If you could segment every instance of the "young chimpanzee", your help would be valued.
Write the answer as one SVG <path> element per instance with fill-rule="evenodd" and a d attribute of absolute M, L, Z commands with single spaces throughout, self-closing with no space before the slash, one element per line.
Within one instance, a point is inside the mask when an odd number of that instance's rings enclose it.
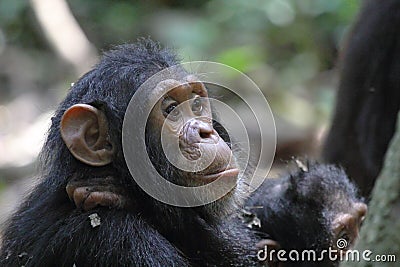
<path fill-rule="evenodd" d="M 367 207 L 357 195 L 357 191 L 355 187 L 349 180 L 343 170 L 332 165 L 314 164 L 307 166 L 300 167 L 297 171 L 283 178 L 273 178 L 265 180 L 262 185 L 246 203 L 246 208 L 249 212 L 247 219 L 259 220 L 259 228 L 254 227 L 262 240 L 258 245 L 263 252 L 259 254 L 267 261 L 270 267 L 275 266 L 338 266 L 340 255 L 352 246 L 358 234 L 360 225 L 366 215 Z M 296 251 L 301 255 L 304 250 L 314 250 L 317 258 L 303 258 L 296 259 L 296 254 L 289 255 L 292 250 Z M 279 249 L 285 251 L 284 258 L 288 261 L 280 261 L 276 257 Z M 333 257 L 329 258 L 329 247 L 335 253 Z M 325 256 L 321 253 L 325 250 Z"/>
<path fill-rule="evenodd" d="M 395 130 L 396 120 L 400 107 L 400 1 L 396 0 L 381 1 L 377 0 L 367 0 L 362 10 L 357 21 L 353 27 L 346 44 L 342 58 L 340 74 L 340 82 L 335 111 L 330 131 L 325 143 L 323 157 L 327 162 L 342 165 L 347 173 L 356 183 L 365 197 L 369 196 L 375 181 L 382 167 L 384 155 Z"/>
<path fill-rule="evenodd" d="M 247 266 L 256 264 L 255 236 L 240 224 L 229 223 L 230 214 L 240 202 L 240 189 L 242 181 L 237 179 L 238 170 L 229 147 L 213 128 L 211 112 L 205 86 L 182 69 L 178 80 L 166 79 L 148 90 L 147 98 L 155 98 L 161 89 L 167 87 L 171 89 L 157 101 L 150 114 L 145 136 L 131 128 L 132 138 L 145 138 L 150 159 L 154 162 L 158 172 L 174 183 L 188 186 L 202 185 L 221 177 L 238 184 L 216 203 L 193 208 L 184 208 L 167 205 L 154 199 L 138 187 L 129 171 L 122 150 L 122 125 L 129 101 L 141 85 L 153 75 L 179 62 L 173 54 L 147 38 L 135 44 L 120 46 L 104 55 L 100 63 L 75 83 L 53 117 L 48 137 L 41 154 L 41 180 L 10 220 L 3 233 L 0 255 L 0 266 L 199 266 L 222 265 Z M 162 152 L 159 136 L 163 125 L 166 134 L 178 141 L 183 155 L 189 159 L 197 159 L 200 150 L 205 156 L 211 148 L 218 154 L 202 172 L 184 172 L 171 165 Z M 70 198 L 78 204 L 83 203 L 83 209 L 77 209 Z M 148 103 L 143 100 L 138 103 L 144 108 Z M 96 207 L 98 203 L 115 208 Z M 164 191 L 168 194 L 167 188 L 157 188 Z"/>

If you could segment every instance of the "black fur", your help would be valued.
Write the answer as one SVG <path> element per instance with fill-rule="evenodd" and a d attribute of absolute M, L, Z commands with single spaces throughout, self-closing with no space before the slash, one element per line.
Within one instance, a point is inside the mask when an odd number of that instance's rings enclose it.
<path fill-rule="evenodd" d="M 0 266 L 77 266 L 190 266 L 227 265 L 254 265 L 255 250 L 254 239 L 251 233 L 239 224 L 228 223 L 230 218 L 207 213 L 205 208 L 178 208 L 169 206 L 152 199 L 135 184 L 128 170 L 122 152 L 121 135 L 122 123 L 128 102 L 141 84 L 152 75 L 161 70 L 178 63 L 174 54 L 148 39 L 144 39 L 135 44 L 120 46 L 109 52 L 105 53 L 100 63 L 73 85 L 69 93 L 56 112 L 41 156 L 41 178 L 39 183 L 11 219 L 4 231 L 0 257 Z M 104 167 L 90 167 L 80 162 L 73 157 L 62 140 L 59 127 L 62 115 L 71 106 L 80 103 L 90 104 L 104 111 L 108 119 L 111 140 L 117 152 L 112 163 Z M 86 212 L 77 210 L 66 194 L 65 187 L 70 179 L 81 179 L 114 176 L 125 187 L 133 204 L 130 210 L 110 210 L 106 208 L 99 208 Z M 94 228 L 90 225 L 89 214 L 97 213 L 101 219 L 101 225 Z"/>
<path fill-rule="evenodd" d="M 400 105 L 400 0 L 368 0 L 365 4 L 347 42 L 341 64 L 340 83 L 336 103 L 336 107 L 330 131 L 325 143 L 323 158 L 328 162 L 342 165 L 351 178 L 355 180 L 364 196 L 369 196 L 374 184 L 375 180 L 381 169 L 383 160 L 388 144 L 394 133 L 396 120 Z"/>

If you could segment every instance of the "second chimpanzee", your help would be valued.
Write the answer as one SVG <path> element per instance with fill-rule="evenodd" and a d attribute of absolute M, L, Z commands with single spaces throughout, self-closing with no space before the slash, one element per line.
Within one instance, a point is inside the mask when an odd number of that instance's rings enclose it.
<path fill-rule="evenodd" d="M 263 184 L 246 203 L 246 209 L 251 212 L 248 216 L 253 220 L 260 220 L 260 228 L 254 227 L 262 240 L 258 245 L 262 251 L 261 255 L 265 258 L 270 266 L 321 266 L 325 267 L 332 266 L 338 266 L 341 252 L 342 254 L 353 245 L 357 237 L 361 223 L 366 215 L 367 207 L 357 195 L 356 187 L 350 182 L 343 170 L 332 165 L 312 164 L 304 165 L 287 177 L 266 179 Z M 291 260 L 288 256 L 291 251 L 296 251 L 301 255 L 306 250 L 315 252 L 316 258 L 296 258 L 295 253 Z M 280 261 L 276 257 L 279 250 L 285 251 L 285 261 Z M 330 259 L 328 254 L 329 250 L 336 253 Z M 256 218 L 251 218 L 254 214 Z"/>

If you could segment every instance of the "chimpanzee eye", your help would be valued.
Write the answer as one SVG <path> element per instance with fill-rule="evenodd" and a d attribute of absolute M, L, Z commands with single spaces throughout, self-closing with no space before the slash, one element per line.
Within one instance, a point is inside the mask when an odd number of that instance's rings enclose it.
<path fill-rule="evenodd" d="M 202 102 L 200 98 L 198 97 L 193 100 L 192 106 L 192 110 L 196 115 L 200 115 L 203 107 L 202 104 Z"/>
<path fill-rule="evenodd" d="M 172 104 L 168 106 L 165 111 L 168 115 L 169 114 L 176 108 L 176 104 Z"/>
<path fill-rule="evenodd" d="M 350 245 L 351 241 L 352 241 L 350 236 L 348 232 L 346 231 L 342 231 L 338 236 L 338 240 L 341 239 L 345 240 L 347 243 L 346 247 L 347 246 Z"/>
<path fill-rule="evenodd" d="M 343 240 L 349 241 L 349 239 L 350 239 L 348 234 L 347 233 L 343 233 L 338 237 L 341 239 L 345 239 Z"/>
<path fill-rule="evenodd" d="M 172 117 L 177 117 L 179 114 L 179 112 L 177 108 L 175 107 L 177 107 L 177 103 L 173 103 L 171 104 L 165 109 L 164 114 L 165 117 L 169 116 Z"/>

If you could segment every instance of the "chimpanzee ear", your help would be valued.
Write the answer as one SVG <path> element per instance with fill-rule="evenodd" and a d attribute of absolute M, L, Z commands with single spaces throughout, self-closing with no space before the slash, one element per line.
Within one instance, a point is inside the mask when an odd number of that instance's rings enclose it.
<path fill-rule="evenodd" d="M 113 147 L 109 140 L 108 125 L 106 116 L 102 111 L 90 105 L 84 104 L 76 104 L 69 108 L 62 116 L 60 128 L 62 137 L 69 150 L 75 158 L 82 162 L 92 166 L 103 166 L 112 162 L 114 151 Z"/>

